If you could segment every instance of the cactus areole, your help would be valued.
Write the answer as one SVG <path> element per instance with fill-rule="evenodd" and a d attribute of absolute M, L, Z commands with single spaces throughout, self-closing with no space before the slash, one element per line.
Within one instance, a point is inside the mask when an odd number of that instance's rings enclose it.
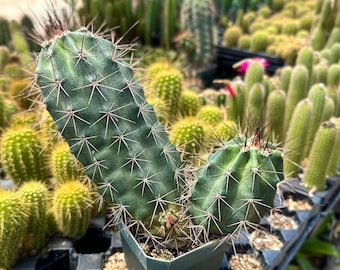
<path fill-rule="evenodd" d="M 54 120 L 57 128 L 68 143 L 72 152 L 83 164 L 85 173 L 95 182 L 103 198 L 113 204 L 113 221 L 139 221 L 150 233 L 165 237 L 188 236 L 194 221 L 196 226 L 205 228 L 208 233 L 229 234 L 237 225 L 247 221 L 256 222 L 272 205 L 276 190 L 276 183 L 281 179 L 282 163 L 281 153 L 272 146 L 264 145 L 259 137 L 248 139 L 241 137 L 224 144 L 222 148 L 211 155 L 206 165 L 198 171 L 197 179 L 192 180 L 193 172 L 188 173 L 180 158 L 180 154 L 170 142 L 163 126 L 158 122 L 152 107 L 145 100 L 143 89 L 134 78 L 132 67 L 122 59 L 127 51 L 115 43 L 100 37 L 85 29 L 74 31 L 66 31 L 55 37 L 44 45 L 38 57 L 36 71 L 38 85 L 42 91 L 44 103 Z"/>

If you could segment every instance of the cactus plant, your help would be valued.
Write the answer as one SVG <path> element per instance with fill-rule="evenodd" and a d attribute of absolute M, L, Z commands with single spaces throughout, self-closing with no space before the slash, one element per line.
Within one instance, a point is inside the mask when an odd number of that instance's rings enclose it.
<path fill-rule="evenodd" d="M 4 169 L 16 184 L 20 185 L 23 182 L 28 181 L 33 179 L 43 181 L 48 181 L 48 177 L 49 175 L 41 142 L 37 131 L 30 127 L 24 126 L 15 126 L 11 127 L 8 127 L 3 133 L 1 137 L 0 146 L 2 150 L 0 154 L 0 159 Z"/>
<path fill-rule="evenodd" d="M 147 102 L 142 88 L 135 79 L 131 67 L 121 57 L 126 52 L 120 51 L 116 43 L 108 41 L 85 29 L 75 31 L 66 31 L 45 43 L 39 55 L 36 71 L 37 82 L 42 92 L 46 106 L 56 123 L 57 128 L 68 143 L 72 152 L 84 166 L 84 171 L 96 185 L 103 198 L 112 204 L 112 224 L 123 223 L 137 226 L 141 231 L 153 240 L 161 241 L 163 245 L 186 242 L 185 239 L 202 241 L 200 232 L 208 232 L 222 234 L 232 232 L 235 222 L 244 223 L 248 218 L 251 223 L 257 221 L 271 208 L 276 191 L 276 183 L 282 179 L 282 155 L 273 145 L 262 140 L 260 128 L 250 140 L 243 137 L 225 143 L 225 148 L 211 154 L 211 159 L 204 166 L 196 182 L 195 173 L 182 162 L 180 155 L 168 138 L 165 129 L 158 121 L 152 108 Z M 219 204 L 228 209 L 226 216 L 220 219 Z M 228 178 L 233 186 L 228 194 L 229 198 L 224 199 Z M 209 220 L 218 223 L 214 228 L 210 226 Z M 223 166 L 227 154 L 228 166 Z M 201 200 L 203 195 L 208 200 Z M 240 189 L 235 193 L 238 184 Z M 213 187 L 221 186 L 218 190 Z"/>
<path fill-rule="evenodd" d="M 51 168 L 51 173 L 54 180 L 58 186 L 66 181 L 75 180 L 79 180 L 83 174 L 82 171 L 82 167 L 78 160 L 71 154 L 70 149 L 67 143 L 61 142 L 52 150 L 49 163 L 49 168 Z"/>
<path fill-rule="evenodd" d="M 286 178 L 291 178 L 296 177 L 298 173 L 301 169 L 301 163 L 303 159 L 303 150 L 305 146 L 305 136 L 301 134 L 301 130 L 307 130 L 310 122 L 310 116 L 313 110 L 313 103 L 306 98 L 300 101 L 296 106 L 293 113 L 292 118 L 289 124 L 285 140 L 285 144 L 284 146 L 285 150 L 284 169 L 284 174 Z"/>
<path fill-rule="evenodd" d="M 180 16 L 181 22 L 181 30 L 185 31 L 189 31 L 192 35 L 195 53 L 187 55 L 187 65 L 194 70 L 199 70 L 206 67 L 212 63 L 214 55 L 214 46 L 216 42 L 217 35 L 215 21 L 215 12 L 214 2 L 211 0 L 183 0 L 181 6 L 181 12 Z"/>
<path fill-rule="evenodd" d="M 190 201 L 190 211 L 193 215 L 197 223 L 206 225 L 211 233 L 220 234 L 224 234 L 233 233 L 237 228 L 241 229 L 247 222 L 252 222 L 257 223 L 269 210 L 273 205 L 273 198 L 274 194 L 272 191 L 283 176 L 283 175 L 276 173 L 281 170 L 282 162 L 281 152 L 277 150 L 272 144 L 265 145 L 258 130 L 254 137 L 249 138 L 241 137 L 231 140 L 221 149 L 210 155 L 207 163 L 200 171 L 198 177 L 198 181 L 193 191 Z"/>
<path fill-rule="evenodd" d="M 0 268 L 10 269 L 18 257 L 22 242 L 24 238 L 27 222 L 27 213 L 24 212 L 25 207 L 21 201 L 19 195 L 13 191 L 9 190 L 4 190 L 0 189 Z"/>
<path fill-rule="evenodd" d="M 40 181 L 33 181 L 33 180 L 22 184 L 18 190 L 19 195 L 21 199 L 22 205 L 28 210 L 24 211 L 28 214 L 27 228 L 26 230 L 22 248 L 24 254 L 34 255 L 40 251 L 44 246 L 47 242 L 48 222 L 48 207 L 50 198 L 49 193 L 49 187 L 44 183 Z"/>
<path fill-rule="evenodd" d="M 328 165 L 330 161 L 329 157 L 333 149 L 337 131 L 334 122 L 330 121 L 322 122 L 315 135 L 315 138 L 313 142 L 307 164 L 305 168 L 302 180 L 302 184 L 309 189 L 322 190 L 325 188 L 325 184 L 328 169 Z"/>
<path fill-rule="evenodd" d="M 93 200 L 91 192 L 84 184 L 76 180 L 71 180 L 59 185 L 54 191 L 52 199 L 52 212 L 57 225 L 58 229 L 63 235 L 68 236 L 75 237 L 79 236 L 85 232 L 90 222 L 92 211 L 93 204 Z"/>

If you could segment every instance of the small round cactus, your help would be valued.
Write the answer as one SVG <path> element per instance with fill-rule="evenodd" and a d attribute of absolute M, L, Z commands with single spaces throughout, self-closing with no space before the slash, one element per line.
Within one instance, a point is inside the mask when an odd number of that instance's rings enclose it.
<path fill-rule="evenodd" d="M 76 180 L 71 181 L 67 181 L 56 188 L 53 195 L 52 204 L 52 212 L 59 230 L 64 236 L 78 237 L 84 233 L 88 227 L 90 222 L 93 204 L 92 203 L 93 199 L 90 191 L 87 186 Z"/>

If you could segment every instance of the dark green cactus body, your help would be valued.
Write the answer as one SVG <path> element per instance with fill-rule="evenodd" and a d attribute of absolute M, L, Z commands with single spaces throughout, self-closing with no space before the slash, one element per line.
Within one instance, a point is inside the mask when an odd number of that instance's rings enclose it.
<path fill-rule="evenodd" d="M 143 220 L 148 219 L 156 212 L 161 210 L 161 203 L 165 201 L 173 201 L 180 196 L 180 188 L 176 180 L 176 173 L 181 164 L 180 157 L 166 136 L 164 128 L 157 120 L 152 107 L 146 102 L 142 88 L 135 79 L 131 67 L 120 57 L 125 51 L 120 51 L 116 44 L 95 35 L 87 30 L 82 29 L 74 32 L 66 32 L 50 41 L 41 51 L 36 69 L 38 83 L 44 95 L 44 101 L 59 130 L 67 141 L 73 154 L 83 163 L 85 173 L 97 184 L 98 190 L 108 201 L 113 202 L 125 209 L 135 219 Z M 123 211 L 122 215 L 127 213 Z"/>
<path fill-rule="evenodd" d="M 276 191 L 276 184 L 283 178 L 278 172 L 282 171 L 282 161 L 281 152 L 277 150 L 271 145 L 266 145 L 259 141 L 259 137 L 257 136 L 248 139 L 242 137 L 231 140 L 225 144 L 225 147 L 210 155 L 207 163 L 199 173 L 199 177 L 190 199 L 191 203 L 189 210 L 198 224 L 200 223 L 209 228 L 211 233 L 220 234 L 225 234 L 232 233 L 238 226 L 242 226 L 242 222 L 258 222 L 269 210 L 273 206 L 273 202 Z"/>

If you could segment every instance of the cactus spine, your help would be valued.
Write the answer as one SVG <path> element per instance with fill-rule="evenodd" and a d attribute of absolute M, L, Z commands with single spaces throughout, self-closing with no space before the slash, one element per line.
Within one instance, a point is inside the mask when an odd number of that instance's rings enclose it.
<path fill-rule="evenodd" d="M 305 166 L 302 182 L 303 185 L 310 189 L 322 190 L 325 188 L 325 184 L 329 161 L 330 154 L 333 150 L 337 132 L 334 123 L 331 121 L 326 121 L 321 124 L 316 133 L 314 141 L 312 145 L 310 153 L 306 167 Z"/>

